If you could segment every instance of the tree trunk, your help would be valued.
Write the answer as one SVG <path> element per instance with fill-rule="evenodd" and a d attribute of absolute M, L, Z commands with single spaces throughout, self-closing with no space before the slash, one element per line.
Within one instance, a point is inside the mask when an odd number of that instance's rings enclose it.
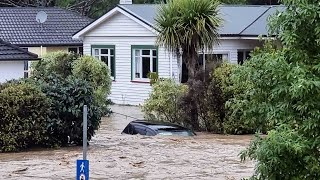
<path fill-rule="evenodd" d="M 188 81 L 190 81 L 194 79 L 195 77 L 196 71 L 196 67 L 197 59 L 198 59 L 196 50 L 192 49 L 184 49 L 183 52 L 182 56 L 183 60 L 183 62 L 187 65 L 188 71 Z"/>

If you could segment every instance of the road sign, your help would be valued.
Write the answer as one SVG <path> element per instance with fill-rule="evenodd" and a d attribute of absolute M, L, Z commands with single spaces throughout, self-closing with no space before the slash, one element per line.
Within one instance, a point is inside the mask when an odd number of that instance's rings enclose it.
<path fill-rule="evenodd" d="M 76 180 L 89 180 L 89 161 L 87 160 L 77 160 L 77 173 Z"/>

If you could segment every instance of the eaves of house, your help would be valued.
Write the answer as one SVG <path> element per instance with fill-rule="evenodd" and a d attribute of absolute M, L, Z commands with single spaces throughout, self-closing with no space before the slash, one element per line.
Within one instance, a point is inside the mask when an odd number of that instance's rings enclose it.
<path fill-rule="evenodd" d="M 0 39 L 0 61 L 15 61 L 34 60 L 39 60 L 38 55 L 28 52 L 28 51 L 17 46 L 4 41 Z"/>

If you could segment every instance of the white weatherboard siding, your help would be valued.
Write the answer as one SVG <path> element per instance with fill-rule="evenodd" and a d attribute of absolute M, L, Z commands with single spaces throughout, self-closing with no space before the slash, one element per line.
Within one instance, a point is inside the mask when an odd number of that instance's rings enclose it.
<path fill-rule="evenodd" d="M 151 88 L 150 83 L 132 82 L 131 79 L 131 45 L 154 45 L 155 37 L 91 37 L 85 37 L 84 40 L 84 54 L 91 55 L 91 45 L 115 45 L 115 80 L 112 84 L 111 94 L 109 97 L 114 103 L 121 104 L 125 104 L 138 105 L 143 103 L 146 98 L 148 98 Z M 158 72 L 160 77 L 170 78 L 170 68 L 169 53 L 165 52 L 164 48 L 158 48 Z M 177 75 L 177 61 L 173 59 L 173 72 L 176 77 Z"/>
<path fill-rule="evenodd" d="M 237 63 L 237 58 L 238 60 L 237 54 L 238 50 L 253 50 L 255 47 L 260 46 L 263 44 L 257 40 L 253 40 L 235 39 L 229 39 L 231 40 L 225 39 L 221 39 L 220 42 L 220 44 L 215 46 L 212 51 L 206 52 L 207 53 L 212 53 L 221 54 L 228 53 L 229 58 L 228 60 L 232 63 L 238 64 Z"/>
<path fill-rule="evenodd" d="M 0 83 L 2 83 L 8 80 L 21 78 L 24 77 L 24 62 L 22 61 L 0 61 Z"/>
<path fill-rule="evenodd" d="M 115 80 L 112 84 L 111 94 L 109 97 L 114 103 L 136 105 L 143 104 L 144 100 L 148 98 L 151 90 L 151 87 L 149 83 L 133 82 L 131 80 L 131 45 L 155 45 L 156 35 L 152 32 L 124 15 L 118 13 L 112 18 L 104 22 L 86 34 L 83 40 L 84 54 L 91 55 L 91 45 L 115 45 Z M 169 58 L 170 54 L 160 47 L 158 49 L 158 72 L 159 76 L 169 78 L 170 76 L 170 62 Z M 173 59 L 173 73 L 177 78 L 177 61 Z"/>
<path fill-rule="evenodd" d="M 155 36 L 155 34 L 141 25 L 134 21 L 128 17 L 120 13 L 117 13 L 95 28 L 85 36 L 122 36 L 120 37 L 129 36 L 127 37 L 136 36 Z"/>

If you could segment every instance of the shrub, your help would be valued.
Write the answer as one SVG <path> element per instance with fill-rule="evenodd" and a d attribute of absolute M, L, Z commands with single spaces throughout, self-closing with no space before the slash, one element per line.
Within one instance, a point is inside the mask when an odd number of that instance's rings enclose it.
<path fill-rule="evenodd" d="M 256 159 L 259 162 L 256 167 L 256 172 L 252 179 L 298 179 L 296 180 L 305 179 L 319 179 L 320 175 L 319 173 L 320 168 L 319 159 L 314 158 L 318 156 L 318 152 L 313 150 L 312 146 L 307 138 L 291 128 L 285 125 L 281 125 L 274 130 L 269 131 L 268 136 L 263 138 L 257 136 L 255 140 L 246 151 L 241 152 L 241 159 L 244 160 L 248 157 L 252 159 Z"/>
<path fill-rule="evenodd" d="M 229 62 L 224 62 L 216 68 L 214 68 L 211 74 L 212 77 L 212 81 L 216 82 L 216 83 L 219 87 L 223 93 L 223 96 L 225 100 L 232 98 L 235 90 L 234 89 L 232 86 L 233 82 L 232 84 L 231 76 L 233 72 L 233 70 L 239 65 L 228 63 Z"/>
<path fill-rule="evenodd" d="M 72 66 L 73 62 L 77 60 L 79 56 L 76 54 L 72 53 L 68 53 L 61 51 L 59 52 L 50 53 L 41 58 L 43 59 L 32 64 L 32 77 L 38 79 L 42 79 L 53 74 L 57 74 L 61 76 L 63 78 L 65 78 L 72 74 Z"/>
<path fill-rule="evenodd" d="M 67 78 L 72 77 L 84 80 L 90 83 L 90 84 L 94 89 L 94 101 L 93 103 L 101 108 L 105 115 L 109 115 L 110 111 L 108 107 L 111 101 L 107 101 L 107 97 L 110 93 L 111 85 L 111 79 L 109 70 L 106 64 L 100 60 L 89 56 L 85 56 L 81 57 L 73 53 L 61 52 L 56 52 L 47 55 L 40 61 L 32 65 L 34 69 L 31 78 L 42 81 L 47 82 L 51 81 L 51 75 L 62 80 Z"/>
<path fill-rule="evenodd" d="M 183 112 L 183 119 L 185 124 L 191 127 L 196 130 L 202 130 L 219 133 L 223 132 L 223 128 L 222 126 L 224 115 L 224 103 L 223 99 L 222 92 L 215 81 L 209 74 L 208 72 L 203 72 L 199 71 L 196 75 L 194 79 L 188 82 L 189 91 L 181 98 L 179 102 L 179 106 Z"/>
<path fill-rule="evenodd" d="M 215 81 L 222 92 L 223 99 L 225 106 L 223 118 L 223 124 L 224 132 L 228 134 L 252 134 L 259 130 L 265 131 L 264 123 L 262 124 L 257 123 L 257 121 L 253 121 L 244 117 L 243 114 L 243 110 L 246 106 L 245 101 L 241 101 L 240 98 L 243 97 L 243 92 L 247 91 L 250 87 L 247 81 L 244 81 L 244 77 L 237 73 L 240 71 L 245 71 L 245 66 L 240 66 L 233 64 L 227 63 L 223 63 L 222 65 L 214 69 L 212 74 L 214 83 Z M 234 98 L 237 97 L 237 100 Z"/>
<path fill-rule="evenodd" d="M 101 91 L 105 97 L 110 93 L 111 84 L 110 71 L 105 63 L 100 60 L 97 59 L 90 56 L 84 56 L 73 62 L 72 69 L 72 73 L 75 77 L 86 80 L 88 82 L 97 90 Z"/>
<path fill-rule="evenodd" d="M 187 91 L 187 87 L 183 85 L 178 84 L 172 80 L 168 79 L 163 79 L 165 80 L 156 81 L 156 83 L 151 87 L 153 88 L 151 93 L 149 97 L 145 102 L 142 108 L 142 110 L 145 114 L 146 119 L 153 120 L 165 121 L 170 122 L 181 122 L 181 117 L 180 108 L 179 108 L 177 103 L 180 97 Z"/>
<path fill-rule="evenodd" d="M 37 145 L 41 144 L 45 136 L 48 116 L 49 117 L 52 109 L 50 107 L 51 103 L 44 93 L 41 92 L 40 89 L 27 82 L 21 82 L 15 81 L 1 86 L 0 95 L 0 151 L 6 152 L 9 151 L 16 151 Z"/>
<path fill-rule="evenodd" d="M 150 72 L 149 74 L 148 72 L 148 77 L 150 80 L 150 84 L 152 85 L 158 81 L 159 79 L 159 77 L 158 73 L 154 72 Z"/>
<path fill-rule="evenodd" d="M 84 56 L 73 62 L 72 69 L 72 75 L 77 78 L 85 80 L 91 84 L 95 91 L 94 96 L 95 96 L 94 101 L 95 104 L 106 110 L 107 110 L 107 106 L 109 102 L 105 100 L 110 93 L 111 86 L 111 82 L 110 71 L 105 63 L 100 60 L 97 59 L 90 56 Z"/>
<path fill-rule="evenodd" d="M 49 118 L 49 124 L 48 124 L 46 144 L 48 146 L 64 146 L 68 144 L 75 144 L 80 145 L 82 142 L 83 105 L 88 105 L 88 140 L 90 140 L 98 128 L 100 124 L 103 113 L 103 109 L 98 106 L 94 104 L 94 89 L 91 84 L 86 81 L 71 76 L 65 79 L 58 78 L 57 75 L 52 75 L 48 77 L 48 82 L 41 82 L 39 85 L 44 93 L 51 99 L 52 103 L 52 113 Z"/>

